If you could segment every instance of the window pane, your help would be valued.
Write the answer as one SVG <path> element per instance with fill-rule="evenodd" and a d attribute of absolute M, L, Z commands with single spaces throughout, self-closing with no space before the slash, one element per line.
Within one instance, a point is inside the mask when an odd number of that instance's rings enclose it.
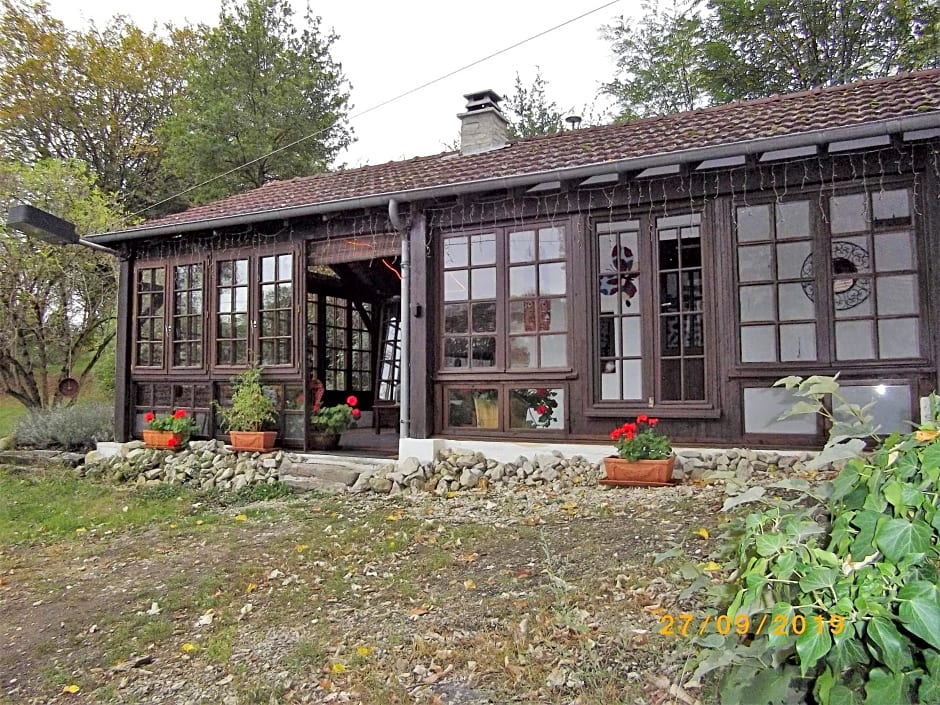
<path fill-rule="evenodd" d="M 853 404 L 864 405 L 874 400 L 875 404 L 871 413 L 880 433 L 885 434 L 895 431 L 909 431 L 911 427 L 909 422 L 912 416 L 911 407 L 911 391 L 909 387 L 902 385 L 883 385 L 861 386 L 843 385 L 840 390 L 848 402 Z"/>
<path fill-rule="evenodd" d="M 740 287 L 740 320 L 745 322 L 760 321 L 774 321 L 774 310 L 773 287 L 768 285 Z"/>
<path fill-rule="evenodd" d="M 797 399 L 791 390 L 774 388 L 745 388 L 744 393 L 744 433 L 797 434 L 815 435 L 817 423 L 815 415 L 799 415 L 780 420 L 779 416 L 793 406 Z"/>
<path fill-rule="evenodd" d="M 465 304 L 453 304 L 444 306 L 444 329 L 445 333 L 461 333 L 465 334 L 469 331 L 467 309 Z"/>
<path fill-rule="evenodd" d="M 776 233 L 777 239 L 809 236 L 809 201 L 795 201 L 788 203 L 776 203 Z"/>
<path fill-rule="evenodd" d="M 560 227 L 541 228 L 538 235 L 539 247 L 539 259 L 557 259 L 565 257 L 564 228 Z"/>
<path fill-rule="evenodd" d="M 471 299 L 492 298 L 496 297 L 496 268 L 471 269 Z"/>
<path fill-rule="evenodd" d="M 779 302 L 779 319 L 787 320 L 813 319 L 815 315 L 815 307 L 813 303 L 807 296 L 801 283 L 781 284 L 778 289 Z"/>
<path fill-rule="evenodd" d="M 910 215 L 909 193 L 905 188 L 900 190 L 880 191 L 872 193 L 872 207 L 874 220 L 879 221 L 887 220 L 908 219 Z"/>
<path fill-rule="evenodd" d="M 620 368 L 621 362 L 617 361 L 605 361 L 603 364 L 601 378 L 601 400 L 614 400 L 621 399 L 620 384 Z"/>
<path fill-rule="evenodd" d="M 278 256 L 278 278 L 281 280 L 288 280 L 292 279 L 292 255 L 288 254 Z"/>
<path fill-rule="evenodd" d="M 779 279 L 791 279 L 810 278 L 812 274 L 812 262 L 810 258 L 812 253 L 812 247 L 809 241 L 802 242 L 784 243 L 776 245 L 777 259 L 777 275 Z"/>
<path fill-rule="evenodd" d="M 452 272 L 447 272 L 444 277 L 444 301 L 452 301 L 467 300 L 469 296 L 468 277 L 467 271 L 454 271 Z"/>
<path fill-rule="evenodd" d="M 565 262 L 552 263 L 539 265 L 539 292 L 544 295 L 562 294 L 566 293 L 565 268 Z"/>
<path fill-rule="evenodd" d="M 617 234 L 606 234 L 598 236 L 599 246 L 598 250 L 599 270 L 600 274 L 612 274 L 618 272 L 617 241 Z"/>
<path fill-rule="evenodd" d="M 483 332 L 496 332 L 496 302 L 472 304 L 472 331 L 476 333 Z"/>
<path fill-rule="evenodd" d="M 536 270 L 534 266 L 525 266 L 521 267 L 512 267 L 509 271 L 509 282 L 510 296 L 518 297 L 523 296 L 534 296 L 538 293 L 536 281 Z"/>
<path fill-rule="evenodd" d="M 486 234 L 471 236 L 470 241 L 471 262 L 474 266 L 479 265 L 494 264 L 496 261 L 496 235 L 492 233 Z"/>
<path fill-rule="evenodd" d="M 891 314 L 911 314 L 917 312 L 917 301 L 916 280 L 913 275 L 881 277 L 877 279 L 877 299 L 878 311 L 880 315 Z"/>
<path fill-rule="evenodd" d="M 668 230 L 659 232 L 659 269 L 674 269 L 679 266 L 678 251 L 678 234 L 676 230 Z"/>
<path fill-rule="evenodd" d="M 830 210 L 831 232 L 836 233 L 856 232 L 866 230 L 868 221 L 867 216 L 867 194 L 853 194 L 844 196 L 835 196 L 830 199 Z"/>
<path fill-rule="evenodd" d="M 496 351 L 496 341 L 495 337 L 478 337 L 473 339 L 472 344 L 472 367 L 491 367 L 495 365 Z"/>
<path fill-rule="evenodd" d="M 469 340 L 466 338 L 456 338 L 444 337 L 444 367 L 469 367 Z"/>
<path fill-rule="evenodd" d="M 777 360 L 775 341 L 775 326 L 746 326 L 741 328 L 741 348 L 742 362 L 769 362 Z"/>
<path fill-rule="evenodd" d="M 631 316 L 622 318 L 622 355 L 625 357 L 637 357 L 641 355 L 642 343 L 641 320 L 639 316 Z"/>
<path fill-rule="evenodd" d="M 641 360 L 635 359 L 623 361 L 623 399 L 639 399 L 643 398 L 642 387 L 642 364 Z"/>
<path fill-rule="evenodd" d="M 599 319 L 599 348 L 600 356 L 605 358 L 618 356 L 619 351 L 616 347 L 617 339 L 617 335 L 616 330 L 620 323 L 621 319 L 610 316 L 604 316 Z"/>
<path fill-rule="evenodd" d="M 494 429 L 499 428 L 499 402 L 498 389 L 482 389 L 478 390 L 462 389 L 449 389 L 447 393 L 447 424 L 452 427 L 473 427 Z"/>
<path fill-rule="evenodd" d="M 518 231 L 509 234 L 509 262 L 530 262 L 535 260 L 535 231 Z"/>
<path fill-rule="evenodd" d="M 780 361 L 813 361 L 817 359 L 815 324 L 809 323 L 801 324 L 788 324 L 780 326 Z"/>
<path fill-rule="evenodd" d="M 880 320 L 878 325 L 879 335 L 879 351 L 880 357 L 886 359 L 920 357 L 919 320 L 914 318 Z"/>
<path fill-rule="evenodd" d="M 535 389 L 511 389 L 509 398 L 510 406 L 510 428 L 525 429 L 564 429 L 564 389 L 537 388 Z"/>
<path fill-rule="evenodd" d="M 914 252 L 911 231 L 888 233 L 878 233 L 874 234 L 875 264 L 876 271 L 881 272 L 900 270 L 909 270 L 914 268 Z"/>
<path fill-rule="evenodd" d="M 747 246 L 738 248 L 738 259 L 739 281 L 743 282 L 756 281 L 769 281 L 773 279 L 771 249 L 770 245 L 761 245 L 759 246 Z"/>
<path fill-rule="evenodd" d="M 563 367 L 567 366 L 567 335 L 544 335 L 540 337 L 541 359 L 541 367 Z"/>
<path fill-rule="evenodd" d="M 768 240 L 770 236 L 770 206 L 766 205 L 753 206 L 737 208 L 737 232 L 739 242 Z"/>
<path fill-rule="evenodd" d="M 844 238 L 832 242 L 832 270 L 834 275 L 844 277 L 850 274 L 871 272 L 871 260 L 866 237 L 854 237 L 852 238 Z"/>
<path fill-rule="evenodd" d="M 540 330 L 551 331 L 563 331 L 567 330 L 567 307 L 565 298 L 556 298 L 549 300 L 543 300 L 541 303 L 544 309 L 548 309 L 543 314 L 540 320 Z"/>
<path fill-rule="evenodd" d="M 838 360 L 865 359 L 870 359 L 874 357 L 872 321 L 867 320 L 863 321 L 836 321 L 836 352 Z"/>
<path fill-rule="evenodd" d="M 537 344 L 538 338 L 534 336 L 515 336 L 510 338 L 510 367 L 519 368 L 528 368 L 537 367 L 538 363 L 537 354 Z"/>
<path fill-rule="evenodd" d="M 234 261 L 235 284 L 248 284 L 248 260 L 244 259 Z"/>
<path fill-rule="evenodd" d="M 467 238 L 463 237 L 457 238 L 449 238 L 444 240 L 443 249 L 443 259 L 445 268 L 456 268 L 465 267 L 469 264 L 468 255 L 468 247 Z"/>
<path fill-rule="evenodd" d="M 262 281 L 267 282 L 271 282 L 276 280 L 276 257 L 262 257 L 261 259 Z"/>

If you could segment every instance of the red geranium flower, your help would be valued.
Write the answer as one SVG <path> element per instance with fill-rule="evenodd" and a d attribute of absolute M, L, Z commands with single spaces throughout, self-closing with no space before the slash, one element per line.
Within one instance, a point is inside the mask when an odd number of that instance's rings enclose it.
<path fill-rule="evenodd" d="M 543 415 L 547 413 L 549 409 L 548 408 L 545 404 L 541 404 L 536 407 L 536 411 L 539 415 Z"/>
<path fill-rule="evenodd" d="M 647 421 L 650 426 L 654 426 L 658 424 L 660 419 L 656 418 L 651 418 Z"/>
<path fill-rule="evenodd" d="M 145 414 L 144 418 L 145 422 L 149 423 L 153 421 L 155 419 L 155 415 L 154 412 L 150 411 Z"/>
<path fill-rule="evenodd" d="M 167 441 L 167 445 L 169 448 L 173 448 L 179 445 L 179 439 L 174 436 L 171 436 Z"/>
<path fill-rule="evenodd" d="M 354 408 L 352 411 L 352 417 L 357 420 L 361 417 L 361 412 L 358 408 Z"/>
<path fill-rule="evenodd" d="M 649 417 L 646 415 L 639 415 L 636 420 L 637 423 L 642 423 L 647 422 Z"/>
<path fill-rule="evenodd" d="M 174 412 L 173 417 L 173 418 L 178 419 L 184 418 L 186 417 L 186 413 L 185 409 L 179 409 Z"/>
<path fill-rule="evenodd" d="M 358 405 L 358 400 L 356 396 L 352 395 L 351 395 L 347 398 L 346 402 L 348 406 L 354 407 Z"/>
<path fill-rule="evenodd" d="M 545 388 L 540 388 L 536 390 L 537 395 L 541 396 L 545 396 L 548 394 L 548 390 Z"/>

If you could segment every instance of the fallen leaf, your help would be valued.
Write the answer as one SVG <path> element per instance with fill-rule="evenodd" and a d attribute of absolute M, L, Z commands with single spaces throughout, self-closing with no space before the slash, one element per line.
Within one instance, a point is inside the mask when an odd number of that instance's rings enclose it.
<path fill-rule="evenodd" d="M 250 594 L 257 590 L 258 586 L 255 582 L 251 582 L 247 585 L 246 590 L 246 594 Z"/>
<path fill-rule="evenodd" d="M 720 564 L 714 561 L 709 561 L 701 565 L 704 571 L 709 572 L 719 571 L 723 568 Z"/>
<path fill-rule="evenodd" d="M 239 620 L 245 617 L 253 610 L 253 606 L 251 603 L 247 603 L 240 609 L 239 614 Z"/>
<path fill-rule="evenodd" d="M 923 429 L 915 432 L 914 436 L 916 441 L 921 442 L 928 442 L 938 438 L 940 435 L 940 431 L 936 430 L 927 430 Z"/>
<path fill-rule="evenodd" d="M 196 624 L 197 627 L 208 626 L 212 624 L 215 614 L 214 610 L 209 610 L 198 618 Z"/>
<path fill-rule="evenodd" d="M 386 521 L 393 522 L 401 521 L 405 517 L 405 513 L 404 509 L 399 508 L 394 511 L 386 516 Z"/>
<path fill-rule="evenodd" d="M 304 544 L 297 544 L 296 549 L 297 553 L 302 553 L 308 549 L 308 545 Z"/>
<path fill-rule="evenodd" d="M 327 691 L 331 690 L 333 686 L 332 682 L 328 679 L 325 678 L 320 680 L 318 684 L 320 688 Z"/>
<path fill-rule="evenodd" d="M 361 657 L 368 657 L 372 653 L 372 649 L 369 647 L 365 647 L 361 646 L 357 648 L 357 655 Z"/>
<path fill-rule="evenodd" d="M 692 533 L 704 539 L 709 539 L 710 535 L 707 529 L 703 527 L 696 530 Z"/>
<path fill-rule="evenodd" d="M 198 649 L 198 647 L 191 643 L 187 642 L 181 645 L 181 650 L 185 653 L 192 653 Z"/>
<path fill-rule="evenodd" d="M 146 612 L 147 615 L 153 616 L 161 614 L 161 609 L 156 601 L 154 601 Z"/>
<path fill-rule="evenodd" d="M 464 554 L 460 554 L 456 556 L 456 560 L 461 563 L 470 564 L 478 560 L 479 554 L 475 552 L 474 553 Z"/>
<path fill-rule="evenodd" d="M 75 529 L 75 533 L 78 534 L 83 534 L 87 532 L 87 529 L 83 527 L 79 527 Z"/>
<path fill-rule="evenodd" d="M 240 514 L 235 517 L 235 521 L 243 522 L 247 521 L 248 517 L 244 514 Z"/>
<path fill-rule="evenodd" d="M 476 586 L 475 582 L 471 579 L 466 579 L 463 583 L 465 589 L 469 591 L 475 590 L 477 586 Z"/>
<path fill-rule="evenodd" d="M 425 604 L 414 609 L 409 612 L 409 617 L 411 620 L 415 620 L 420 617 L 429 613 L 431 608 Z"/>
<path fill-rule="evenodd" d="M 344 664 L 336 662 L 331 665 L 331 672 L 339 674 L 345 673 L 347 669 Z"/>
<path fill-rule="evenodd" d="M 80 686 L 75 684 L 71 684 L 64 687 L 62 691 L 64 693 L 74 694 L 80 692 Z"/>

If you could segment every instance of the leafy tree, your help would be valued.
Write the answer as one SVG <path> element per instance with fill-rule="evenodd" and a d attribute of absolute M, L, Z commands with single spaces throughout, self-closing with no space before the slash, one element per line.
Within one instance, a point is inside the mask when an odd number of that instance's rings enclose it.
<path fill-rule="evenodd" d="M 292 22 L 293 12 L 288 0 L 246 0 L 241 4 L 224 0 L 217 28 L 202 27 L 203 47 L 187 69 L 187 92 L 179 98 L 165 129 L 172 164 L 176 173 L 188 175 L 194 185 L 227 172 L 231 172 L 196 191 L 195 200 L 208 200 L 280 179 L 325 170 L 340 150 L 349 144 L 352 136 L 346 124 L 349 105 L 348 85 L 339 65 L 329 54 L 337 35 L 320 31 L 320 19 L 307 8 L 304 31 L 298 33 Z"/>
<path fill-rule="evenodd" d="M 721 102 L 838 84 L 940 65 L 940 6 L 933 0 L 711 0 L 709 7 L 712 13 L 706 28 L 707 82 L 716 101 Z"/>
<path fill-rule="evenodd" d="M 564 128 L 563 115 L 555 102 L 548 99 L 546 93 L 547 83 L 537 68 L 535 77 L 530 87 L 525 87 L 517 71 L 515 82 L 515 92 L 508 99 L 509 135 L 511 139 L 557 133 Z"/>
<path fill-rule="evenodd" d="M 602 28 L 605 38 L 612 42 L 618 73 L 614 80 L 604 86 L 603 90 L 617 99 L 622 119 L 634 119 L 653 115 L 685 111 L 700 107 L 710 102 L 703 75 L 703 51 L 702 20 L 694 13 L 694 6 L 682 10 L 676 5 L 662 10 L 656 3 L 643 5 L 646 14 L 639 23 L 620 17 L 616 23 Z"/>
<path fill-rule="evenodd" d="M 30 408 L 50 408 L 62 402 L 57 383 L 68 376 L 84 383 L 114 338 L 114 296 L 116 273 L 113 258 L 82 247 L 57 248 L 5 227 L 0 228 L 0 389 Z M 14 162 L 0 162 L 0 209 L 5 211 L 19 203 L 29 203 L 75 223 L 79 234 L 109 230 L 121 221 L 117 202 L 95 186 L 93 176 L 82 163 L 43 159 L 30 166 Z"/>
<path fill-rule="evenodd" d="M 162 153 L 156 132 L 157 125 L 170 113 L 172 100 L 182 87 L 182 58 L 193 49 L 192 31 L 171 29 L 169 39 L 142 30 L 119 16 L 100 30 L 93 26 L 85 32 L 69 32 L 59 20 L 51 16 L 44 1 L 30 6 L 21 0 L 2 0 L 0 59 L 0 158 L 32 162 L 47 158 L 82 160 L 91 167 L 101 188 L 116 193 L 127 208 L 133 210 L 160 199 L 176 188 L 172 178 L 162 166 Z"/>
<path fill-rule="evenodd" d="M 618 75 L 604 89 L 618 100 L 623 117 L 627 118 L 681 111 L 701 106 L 849 82 L 940 65 L 940 7 L 935 0 L 708 0 L 706 5 L 696 1 L 684 9 L 674 7 L 661 12 L 656 5 L 647 6 L 648 14 L 636 25 L 621 18 L 617 24 L 603 28 L 617 58 Z"/>

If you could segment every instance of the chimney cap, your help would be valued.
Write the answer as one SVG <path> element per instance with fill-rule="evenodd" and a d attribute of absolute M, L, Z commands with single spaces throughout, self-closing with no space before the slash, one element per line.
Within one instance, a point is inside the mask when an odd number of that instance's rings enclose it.
<path fill-rule="evenodd" d="M 499 103 L 504 98 L 491 89 L 464 94 L 464 97 L 467 101 L 466 110 L 473 110 L 488 107 L 493 107 L 497 109 Z"/>

